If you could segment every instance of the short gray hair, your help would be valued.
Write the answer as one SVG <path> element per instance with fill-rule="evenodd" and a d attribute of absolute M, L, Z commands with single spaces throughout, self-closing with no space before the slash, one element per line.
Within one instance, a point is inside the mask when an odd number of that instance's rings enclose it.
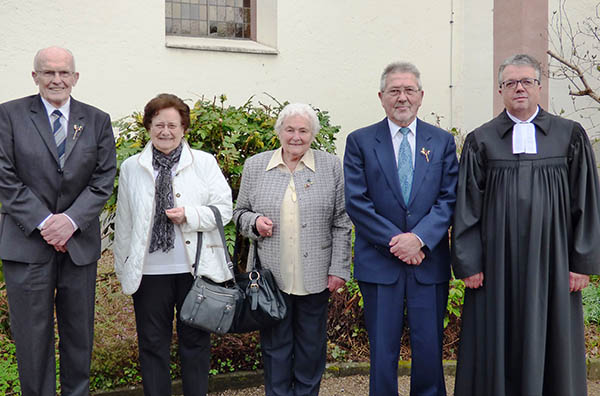
<path fill-rule="evenodd" d="M 43 57 L 45 52 L 48 50 L 52 49 L 56 49 L 61 50 L 69 54 L 71 58 L 72 68 L 72 72 L 76 72 L 75 59 L 73 53 L 68 49 L 62 47 L 56 46 L 53 46 L 45 48 L 38 50 L 38 51 L 34 57 L 33 64 L 33 70 L 36 71 L 40 71 L 42 57 Z"/>
<path fill-rule="evenodd" d="M 298 115 L 303 117 L 309 121 L 311 131 L 313 139 L 320 130 L 320 123 L 316 112 L 310 105 L 302 103 L 290 103 L 283 108 L 280 112 L 276 121 L 274 128 L 277 134 L 280 134 L 284 122 L 286 118 L 290 116 L 294 116 Z"/>
<path fill-rule="evenodd" d="M 420 72 L 415 65 L 409 62 L 394 62 L 387 65 L 384 70 L 381 76 L 380 83 L 380 91 L 384 92 L 386 85 L 386 80 L 388 75 L 394 73 L 409 73 L 414 75 L 417 81 L 418 89 L 422 91 L 422 86 L 420 76 Z"/>
<path fill-rule="evenodd" d="M 510 65 L 523 66 L 527 66 L 532 67 L 536 73 L 536 77 L 539 81 L 541 78 L 541 65 L 536 59 L 529 55 L 525 54 L 517 54 L 508 58 L 499 66 L 498 77 L 498 84 L 500 85 L 502 82 L 502 74 L 505 68 Z"/>

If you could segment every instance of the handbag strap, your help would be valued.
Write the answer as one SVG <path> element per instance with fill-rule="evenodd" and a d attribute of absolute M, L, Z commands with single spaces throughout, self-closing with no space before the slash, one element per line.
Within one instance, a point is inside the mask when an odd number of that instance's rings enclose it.
<path fill-rule="evenodd" d="M 242 213 L 237 217 L 236 226 L 236 237 L 233 256 L 234 270 L 235 274 L 239 274 L 238 262 L 241 248 L 241 243 L 244 238 L 239 230 L 240 225 L 240 221 L 243 214 L 250 211 L 249 209 L 241 209 Z M 258 241 L 250 241 L 254 249 L 253 264 L 253 268 L 258 270 L 262 269 L 262 265 L 258 256 Z"/>
<path fill-rule="evenodd" d="M 208 206 L 213 213 L 216 221 L 217 228 L 219 232 L 223 246 L 224 250 L 225 259 L 229 270 L 232 275 L 233 281 L 235 284 L 235 277 L 234 266 L 230 257 L 227 246 L 226 241 L 222 219 L 220 212 L 216 206 L 210 205 Z M 199 260 L 201 252 L 202 244 L 202 238 L 203 240 L 202 232 L 197 232 L 197 246 L 195 259 L 194 266 L 194 278 L 196 278 L 199 265 Z"/>

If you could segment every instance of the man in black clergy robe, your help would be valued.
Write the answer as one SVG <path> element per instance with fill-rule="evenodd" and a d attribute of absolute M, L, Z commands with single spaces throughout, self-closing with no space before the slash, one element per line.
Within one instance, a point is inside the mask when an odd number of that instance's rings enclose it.
<path fill-rule="evenodd" d="M 463 310 L 461 339 L 458 355 L 455 394 L 462 396 L 534 396 L 541 395 L 564 396 L 587 396 L 585 349 L 581 292 L 589 283 L 589 274 L 600 273 L 600 199 L 596 164 L 589 140 L 582 126 L 575 122 L 549 114 L 538 106 L 541 88 L 539 62 L 527 55 L 515 55 L 500 65 L 498 81 L 505 108 L 499 116 L 470 133 L 462 150 L 453 233 L 453 265 L 455 276 L 464 280 L 467 288 Z"/>

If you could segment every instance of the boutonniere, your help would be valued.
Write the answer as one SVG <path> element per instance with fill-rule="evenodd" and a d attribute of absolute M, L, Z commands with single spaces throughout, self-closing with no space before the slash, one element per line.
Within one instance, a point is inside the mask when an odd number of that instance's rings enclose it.
<path fill-rule="evenodd" d="M 314 183 L 311 179 L 307 179 L 306 184 L 305 182 L 304 188 L 307 189 Z"/>
<path fill-rule="evenodd" d="M 420 152 L 421 154 L 425 156 L 427 162 L 429 162 L 429 158 L 430 150 L 426 150 L 425 147 L 423 147 Z"/>
<path fill-rule="evenodd" d="M 73 128 L 74 128 L 73 140 L 77 139 L 77 138 L 81 133 L 84 127 L 84 125 L 81 125 L 75 124 Z"/>

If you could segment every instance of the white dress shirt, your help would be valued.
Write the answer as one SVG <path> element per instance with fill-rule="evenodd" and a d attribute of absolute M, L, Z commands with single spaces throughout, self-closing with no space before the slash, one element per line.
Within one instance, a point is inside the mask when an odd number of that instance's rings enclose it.
<path fill-rule="evenodd" d="M 388 123 L 392 139 L 393 146 L 395 155 L 396 166 L 398 162 L 398 153 L 399 149 L 403 136 L 400 130 L 402 128 L 393 122 L 388 118 Z M 411 132 L 407 134 L 408 141 L 411 148 L 413 169 L 414 169 L 415 163 L 416 131 L 416 127 L 417 123 L 416 118 L 408 126 Z"/>
<path fill-rule="evenodd" d="M 55 107 L 47 101 L 47 100 L 40 96 L 47 113 L 49 123 L 52 131 L 53 125 L 52 114 L 55 110 L 59 110 L 63 115 L 59 119 L 68 136 L 68 123 L 70 111 L 70 96 L 64 105 L 59 108 Z M 37 227 L 41 231 L 46 221 L 54 214 L 49 214 Z M 78 225 L 66 214 L 64 214 L 71 222 L 74 228 L 74 230 L 78 230 Z"/>
<path fill-rule="evenodd" d="M 392 139 L 393 146 L 395 155 L 394 155 L 397 166 L 398 164 L 398 153 L 403 136 L 400 130 L 402 128 L 393 122 L 388 118 L 388 123 Z M 416 118 L 407 126 L 411 130 L 407 135 L 408 142 L 411 148 L 413 169 L 414 171 L 416 152 L 415 154 L 416 140 L 416 131 L 417 119 Z M 425 246 L 424 242 L 419 235 L 413 233 L 419 240 L 421 244 L 421 247 Z"/>
<path fill-rule="evenodd" d="M 533 154 L 537 154 L 537 145 L 535 133 L 535 126 L 531 121 L 536 117 L 539 112 L 539 105 L 534 114 L 528 119 L 524 121 L 519 119 L 511 114 L 507 110 L 507 114 L 514 123 L 512 136 L 513 142 L 513 154 L 521 154 L 519 153 Z"/>

